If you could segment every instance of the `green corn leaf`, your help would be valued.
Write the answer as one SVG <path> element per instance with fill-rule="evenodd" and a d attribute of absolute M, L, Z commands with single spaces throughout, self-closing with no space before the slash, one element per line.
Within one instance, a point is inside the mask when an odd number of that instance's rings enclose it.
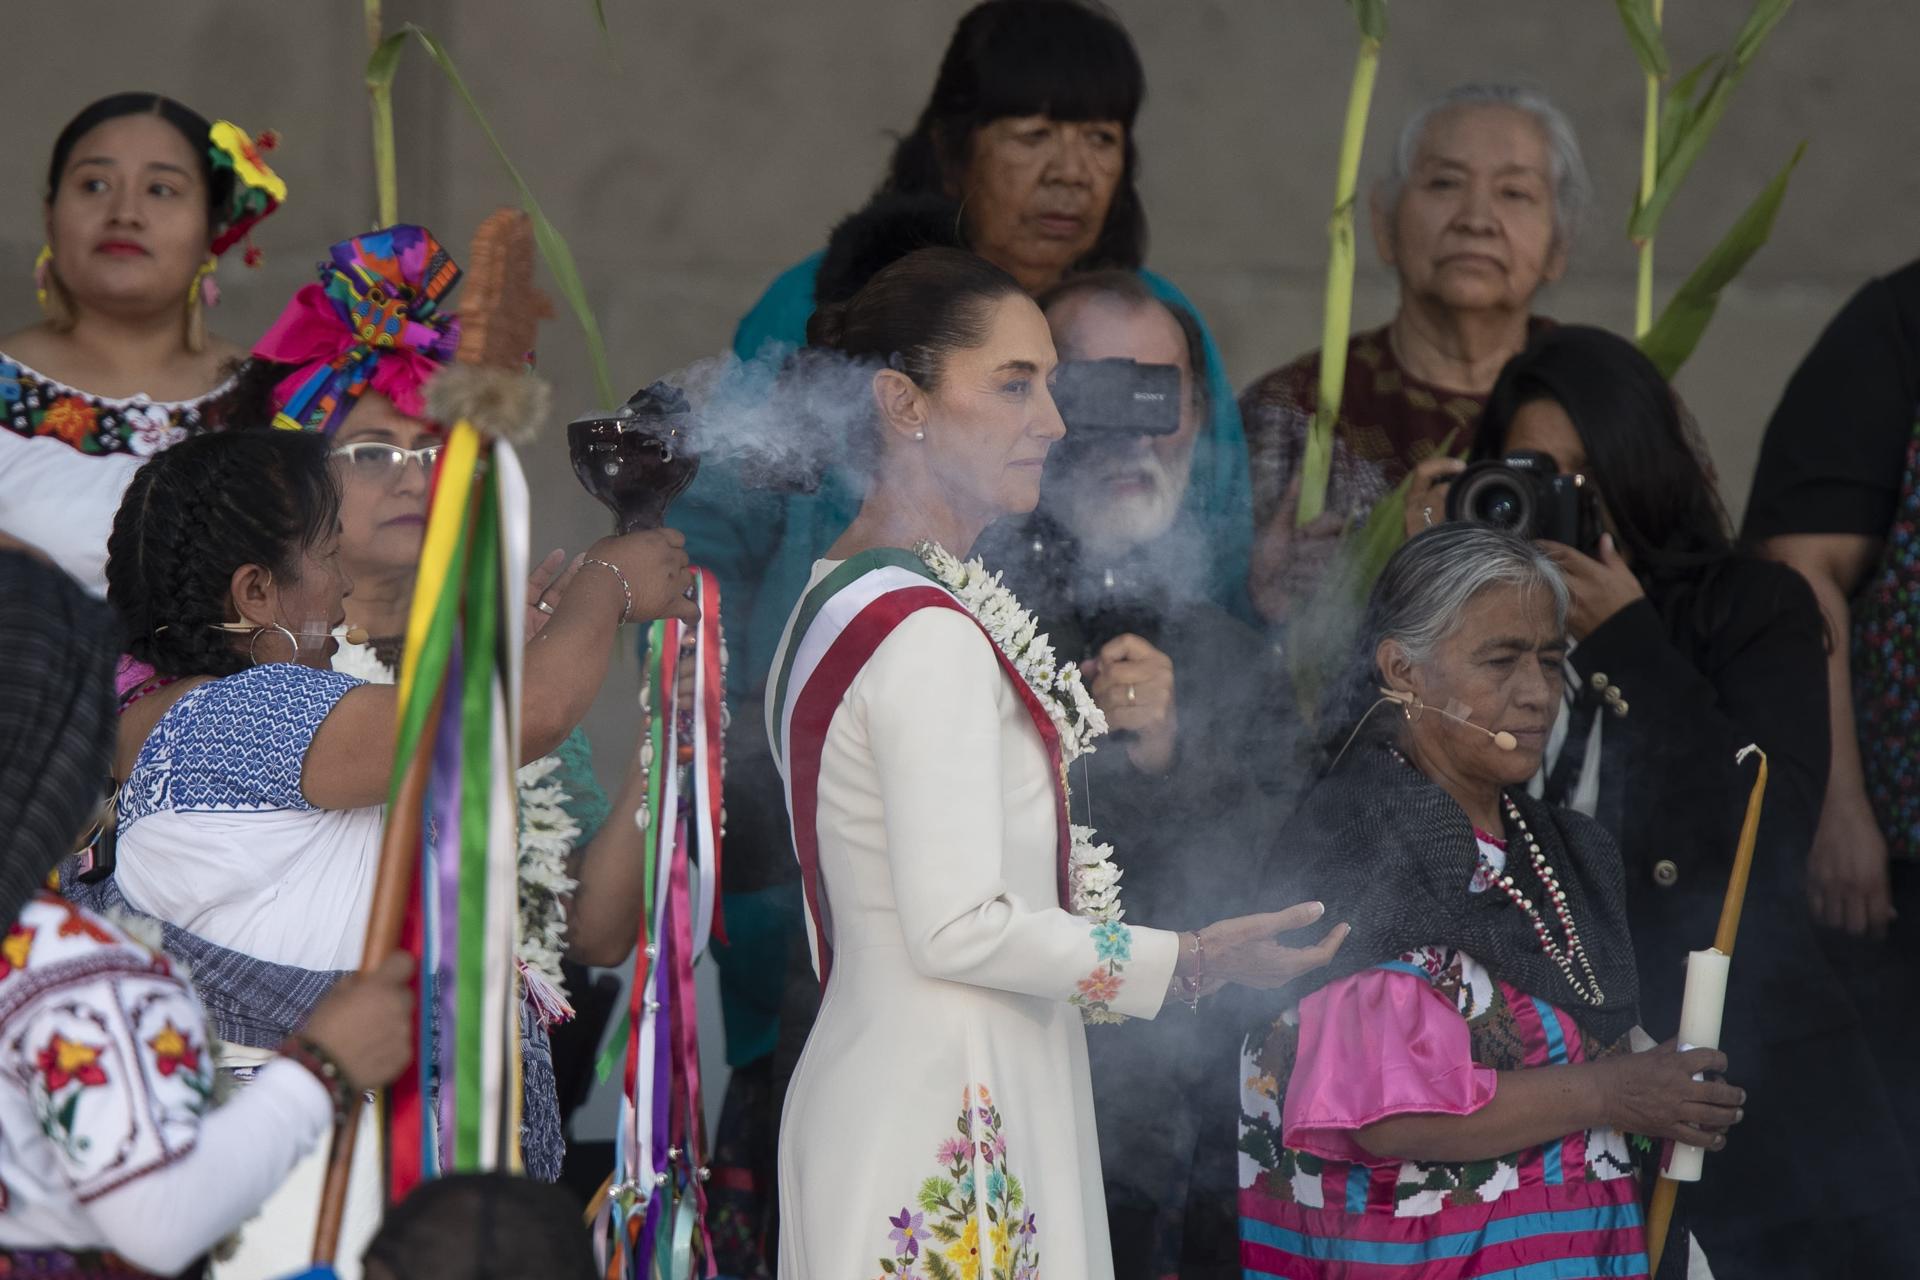
<path fill-rule="evenodd" d="M 1792 0 L 1759 0 L 1734 45 L 1688 119 L 1674 129 L 1670 153 L 1663 158 L 1652 195 L 1642 206 L 1637 206 L 1629 228 L 1629 237 L 1637 243 L 1652 237 L 1665 210 L 1692 167 L 1726 109 L 1733 92 L 1763 42 L 1784 15 Z"/>
<path fill-rule="evenodd" d="M 1376 43 L 1384 42 L 1387 32 L 1386 0 L 1351 0 L 1358 24 L 1363 36 Z"/>
<path fill-rule="evenodd" d="M 1743 67 L 1752 60 L 1773 30 L 1785 16 L 1794 0 L 1758 0 L 1735 42 L 1732 55 L 1736 64 Z"/>
<path fill-rule="evenodd" d="M 536 242 L 559 290 L 582 328 L 602 405 L 611 409 L 618 401 L 607 366 L 604 344 L 592 308 L 569 246 L 544 213 L 533 192 L 512 161 L 449 55 L 428 32 L 409 22 L 403 32 L 414 37 L 445 74 L 480 127 L 519 193 L 522 205 L 532 220 Z"/>
<path fill-rule="evenodd" d="M 1689 358 L 1717 308 L 1721 293 L 1767 241 L 1792 173 L 1807 147 L 1802 141 L 1785 166 L 1759 194 L 1673 296 L 1638 345 L 1667 378 L 1671 379 Z"/>
<path fill-rule="evenodd" d="M 1708 58 L 1673 82 L 1666 95 L 1659 122 L 1657 168 L 1664 168 L 1669 162 L 1680 137 L 1686 132 L 1697 115 L 1699 104 L 1697 96 L 1700 81 L 1707 71 L 1716 65 L 1720 59 L 1716 56 Z"/>
<path fill-rule="evenodd" d="M 1664 80 L 1669 72 L 1669 64 L 1659 24 L 1653 13 L 1653 0 L 1617 0 L 1617 5 L 1629 38 L 1641 67 L 1647 75 Z"/>
<path fill-rule="evenodd" d="M 387 37 L 380 43 L 370 57 L 365 74 L 366 87 L 371 90 L 390 90 L 396 73 L 400 57 L 408 38 L 408 32 L 401 31 Z"/>
<path fill-rule="evenodd" d="M 1723 66 L 1700 101 L 1697 110 L 1681 129 L 1677 129 L 1671 156 L 1660 167 L 1651 198 L 1636 210 L 1629 228 L 1629 237 L 1638 243 L 1655 235 L 1660 218 L 1690 171 L 1723 116 L 1739 77 L 1737 71 L 1730 72 Z"/>

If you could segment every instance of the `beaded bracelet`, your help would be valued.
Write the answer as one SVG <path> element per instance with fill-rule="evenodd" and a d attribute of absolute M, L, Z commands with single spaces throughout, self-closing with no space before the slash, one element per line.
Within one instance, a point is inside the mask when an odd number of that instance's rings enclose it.
<path fill-rule="evenodd" d="M 632 605 L 632 596 L 630 586 L 624 572 L 617 566 L 604 560 L 592 557 L 583 557 L 582 565 L 599 565 L 606 568 L 616 576 L 625 597 L 625 607 L 620 621 L 622 625 L 631 621 Z"/>
<path fill-rule="evenodd" d="M 337 1060 L 317 1043 L 303 1035 L 295 1034 L 280 1045 L 279 1055 L 303 1067 L 327 1089 L 331 1099 L 336 1122 L 343 1120 L 354 1088 Z"/>

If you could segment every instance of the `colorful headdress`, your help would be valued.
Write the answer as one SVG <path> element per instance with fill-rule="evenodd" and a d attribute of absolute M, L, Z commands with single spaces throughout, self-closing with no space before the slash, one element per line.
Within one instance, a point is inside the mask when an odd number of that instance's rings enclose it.
<path fill-rule="evenodd" d="M 275 427 L 332 433 L 367 389 L 383 393 L 402 414 L 418 419 L 427 416 L 421 388 L 452 358 L 459 345 L 459 317 L 440 308 L 461 277 L 460 268 L 425 228 L 402 224 L 336 243 L 319 269 L 319 283 L 303 286 L 252 350 L 256 358 L 300 366 L 274 389 Z"/>
<path fill-rule="evenodd" d="M 285 182 L 261 159 L 261 151 L 271 151 L 278 142 L 272 131 L 263 132 L 257 145 L 242 127 L 222 119 L 211 126 L 209 155 L 215 171 L 230 171 L 233 176 L 232 190 L 226 209 L 217 210 L 221 227 L 210 248 L 216 258 L 245 237 L 253 226 L 274 212 L 288 198 Z M 249 266 L 257 264 L 260 254 L 250 243 L 244 258 Z"/>

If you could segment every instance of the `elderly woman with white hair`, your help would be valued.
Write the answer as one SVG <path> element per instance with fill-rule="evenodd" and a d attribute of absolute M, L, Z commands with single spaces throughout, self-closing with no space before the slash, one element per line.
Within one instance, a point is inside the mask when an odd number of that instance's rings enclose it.
<path fill-rule="evenodd" d="M 1278 837 L 1258 897 L 1311 895 L 1354 928 L 1330 966 L 1299 979 L 1253 1026 L 1239 1065 L 1241 1262 L 1246 1276 L 1306 1280 L 1376 1274 L 1435 1280 L 1490 1276 L 1643 1277 L 1650 1271 L 1647 1236 L 1628 1133 L 1719 1150 L 1745 1104 L 1745 1092 L 1712 1076 L 1727 1066 L 1719 1051 L 1663 1046 L 1636 1053 L 1638 996 L 1620 853 L 1597 822 L 1529 795 L 1561 696 L 1569 592 L 1553 561 L 1527 541 L 1488 526 L 1458 522 L 1421 533 L 1392 556 L 1374 588 L 1354 677 L 1332 703 L 1334 763 Z M 1685 1274 L 1690 1250 L 1682 1244 L 1662 1274 Z"/>
<path fill-rule="evenodd" d="M 1300 473 L 1308 427 L 1318 403 L 1321 352 L 1309 352 L 1251 384 L 1240 400 L 1250 454 L 1256 539 L 1248 587 L 1256 608 L 1270 623 L 1283 624 L 1318 587 L 1341 533 L 1425 460 L 1463 451 L 1500 369 L 1544 322 L 1533 315 L 1536 295 L 1565 272 L 1573 236 L 1589 197 L 1588 178 L 1574 129 L 1561 111 L 1535 90 L 1502 85 L 1467 85 L 1450 90 L 1415 110 L 1401 131 L 1389 173 L 1374 191 L 1371 223 L 1379 253 L 1400 277 L 1400 304 L 1389 324 L 1351 337 L 1324 517 L 1296 529 Z"/>

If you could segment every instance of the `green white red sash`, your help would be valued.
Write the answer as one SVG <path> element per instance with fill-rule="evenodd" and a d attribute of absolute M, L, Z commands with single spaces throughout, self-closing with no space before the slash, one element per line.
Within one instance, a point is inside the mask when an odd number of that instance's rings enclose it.
<path fill-rule="evenodd" d="M 822 985 L 831 969 L 831 914 L 818 866 L 818 775 L 826 734 L 848 688 L 882 642 L 908 617 L 924 608 L 947 608 L 979 622 L 916 555 L 893 549 L 875 549 L 848 559 L 809 591 L 789 625 L 781 661 L 770 689 L 768 725 L 776 760 L 785 782 L 789 812 Z M 1062 907 L 1069 902 L 1068 877 L 1070 838 L 1065 781 L 1058 732 L 1043 703 L 996 645 L 994 653 L 1030 715 L 1045 747 L 1053 778 L 1057 812 L 1058 888 Z"/>

